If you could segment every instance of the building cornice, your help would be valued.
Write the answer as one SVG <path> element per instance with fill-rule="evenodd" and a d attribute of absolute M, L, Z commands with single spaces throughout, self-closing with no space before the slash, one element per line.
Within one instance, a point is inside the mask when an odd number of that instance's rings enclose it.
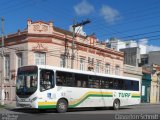
<path fill-rule="evenodd" d="M 5 45 L 8 46 L 24 43 L 29 42 L 35 42 L 52 43 L 52 41 L 53 43 L 52 38 L 58 39 L 63 41 L 66 40 L 71 43 L 72 43 L 72 36 L 69 36 L 65 34 L 61 33 L 54 32 L 51 34 L 39 34 L 31 33 L 27 33 L 26 29 L 25 31 L 22 32 L 18 32 L 14 34 L 10 34 L 5 37 Z M 76 37 L 75 40 L 75 44 L 85 47 L 95 50 L 97 50 L 101 52 L 106 54 L 108 53 L 112 55 L 116 55 L 120 57 L 124 57 L 124 56 L 123 52 L 116 51 L 108 48 L 102 48 L 92 45 L 83 43 L 78 41 Z M 42 38 L 39 37 L 44 37 Z M 119 57 L 118 59 L 120 59 Z M 47 38 L 44 38 L 45 37 Z"/>

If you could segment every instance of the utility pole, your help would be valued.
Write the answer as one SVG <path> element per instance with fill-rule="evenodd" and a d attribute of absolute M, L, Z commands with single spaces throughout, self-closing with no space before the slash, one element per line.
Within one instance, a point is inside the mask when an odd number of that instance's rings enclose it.
<path fill-rule="evenodd" d="M 1 21 L 1 31 L 2 37 L 1 41 L 2 39 L 1 44 L 1 68 L 2 66 L 1 71 L 1 105 L 5 104 L 4 103 L 4 90 L 3 86 L 4 82 L 4 49 L 3 51 L 4 45 L 4 19 L 2 16 Z"/>
<path fill-rule="evenodd" d="M 74 60 L 75 56 L 74 52 L 75 46 L 75 34 L 76 36 L 75 29 L 76 27 L 83 26 L 91 22 L 90 20 L 87 20 L 83 21 L 79 23 L 72 25 L 73 30 L 72 39 L 73 37 L 72 42 L 72 49 L 71 62 L 71 69 L 75 68 L 74 67 Z"/>

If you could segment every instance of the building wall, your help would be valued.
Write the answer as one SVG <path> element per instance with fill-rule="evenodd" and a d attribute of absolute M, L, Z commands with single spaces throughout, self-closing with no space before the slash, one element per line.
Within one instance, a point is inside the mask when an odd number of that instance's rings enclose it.
<path fill-rule="evenodd" d="M 4 92 L 2 93 L 4 94 L 2 98 L 7 98 L 4 100 L 6 104 L 7 102 L 15 100 L 15 92 L 16 74 L 18 66 L 17 64 L 18 62 L 17 54 L 21 53 L 22 54 L 22 58 L 23 64 L 21 65 L 34 65 L 35 63 L 35 53 L 45 53 L 46 57 L 45 58 L 45 64 L 60 67 L 60 65 L 61 55 L 65 55 L 66 59 L 66 65 L 63 67 L 70 68 L 71 68 L 72 42 L 72 35 L 73 34 L 68 31 L 63 30 L 59 28 L 54 27 L 52 23 L 48 23 L 40 21 L 36 22 L 32 22 L 31 20 L 28 20 L 28 28 L 27 30 L 10 35 L 5 39 L 5 45 L 10 47 L 11 48 L 6 47 L 4 52 L 5 54 L 9 54 L 10 58 L 10 75 L 8 79 L 7 80 L 5 75 L 3 79 L 1 79 L 2 83 L 4 83 L 0 85 Z M 110 74 L 115 74 L 115 68 L 118 64 L 119 68 L 119 75 L 123 76 L 123 53 L 111 49 L 105 48 L 105 45 L 98 42 L 94 42 L 97 40 L 94 38 L 90 37 L 86 39 L 86 38 L 82 36 L 79 36 L 75 38 L 76 49 L 74 49 L 74 53 L 75 55 L 73 67 L 75 69 L 80 69 L 80 58 L 83 58 L 85 62 L 84 65 L 85 69 L 83 70 L 87 70 L 91 63 L 88 63 L 88 59 L 89 57 L 94 59 L 94 63 L 91 67 L 93 68 L 92 71 L 96 71 L 96 68 L 97 62 L 100 62 L 100 72 L 103 73 L 105 72 L 105 63 L 109 63 L 111 67 L 110 68 L 111 71 Z M 2 66 L 0 66 L 0 75 L 2 72 Z M 0 58 L 0 62 L 2 62 L 1 60 Z"/>
<path fill-rule="evenodd" d="M 149 57 L 149 65 L 155 64 L 160 65 L 160 51 L 153 51 L 149 52 L 148 59 Z"/>
<path fill-rule="evenodd" d="M 138 65 L 140 62 L 140 52 L 138 47 L 132 47 L 134 48 L 129 48 L 121 49 L 120 51 L 124 52 L 124 63 L 129 65 L 138 66 Z"/>
<path fill-rule="evenodd" d="M 160 66 L 155 64 L 152 65 L 152 69 L 151 80 L 152 78 L 151 85 L 151 91 L 150 102 L 153 103 L 159 103 L 160 101 L 160 96 L 159 98 L 160 94 L 160 90 L 159 92 L 160 88 L 160 84 L 159 80 L 160 76 L 159 77 L 160 71 Z"/>
<path fill-rule="evenodd" d="M 141 81 L 142 77 L 142 68 L 140 67 L 133 66 L 125 64 L 124 65 L 124 76 L 126 76 L 140 79 Z"/>
<path fill-rule="evenodd" d="M 140 54 L 146 54 L 147 52 L 146 48 L 147 50 L 146 46 L 147 45 L 139 44 L 135 41 L 131 40 L 129 41 L 125 41 L 114 38 L 110 40 L 108 44 L 109 44 L 108 48 L 109 47 L 118 51 L 120 51 L 120 49 L 131 48 L 137 47 L 140 48 Z"/>

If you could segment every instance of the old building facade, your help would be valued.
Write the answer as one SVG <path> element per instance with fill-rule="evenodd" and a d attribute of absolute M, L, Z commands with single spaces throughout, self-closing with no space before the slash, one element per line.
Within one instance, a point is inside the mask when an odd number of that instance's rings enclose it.
<path fill-rule="evenodd" d="M 7 103 L 15 100 L 15 90 L 16 76 L 17 68 L 24 65 L 34 65 L 32 64 L 50 65 L 60 67 L 70 68 L 84 70 L 88 70 L 108 74 L 112 74 L 123 75 L 123 64 L 124 56 L 122 52 L 116 51 L 112 49 L 106 48 L 105 43 L 100 43 L 96 40 L 95 36 L 88 37 L 77 34 L 75 38 L 72 37 L 73 33 L 54 26 L 52 22 L 46 22 L 40 21 L 32 22 L 32 20 L 27 20 L 27 28 L 23 31 L 18 30 L 18 33 L 12 34 L 5 36 L 5 46 L 3 50 L 4 52 L 4 56 L 1 56 L 0 61 L 1 65 L 0 66 L 1 86 L 0 84 L 1 96 L 1 102 Z"/>
<path fill-rule="evenodd" d="M 152 77 L 151 86 L 151 91 L 150 102 L 153 103 L 160 103 L 160 66 L 156 64 L 153 64 L 152 66 L 152 70 L 151 79 Z"/>

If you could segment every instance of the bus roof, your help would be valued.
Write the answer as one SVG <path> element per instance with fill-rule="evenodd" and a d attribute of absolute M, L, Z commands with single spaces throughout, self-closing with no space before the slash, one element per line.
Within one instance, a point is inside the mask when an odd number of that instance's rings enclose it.
<path fill-rule="evenodd" d="M 135 80 L 140 81 L 140 79 L 136 78 L 123 76 L 117 75 L 113 75 L 109 74 L 99 73 L 91 71 L 84 71 L 75 69 L 65 68 L 58 67 L 47 65 L 27 65 L 30 66 L 37 66 L 39 68 L 47 69 L 51 69 L 55 71 L 61 71 L 70 72 L 83 74 L 94 75 L 105 77 L 117 78 L 122 79 Z M 21 66 L 24 67 L 26 66 Z"/>

